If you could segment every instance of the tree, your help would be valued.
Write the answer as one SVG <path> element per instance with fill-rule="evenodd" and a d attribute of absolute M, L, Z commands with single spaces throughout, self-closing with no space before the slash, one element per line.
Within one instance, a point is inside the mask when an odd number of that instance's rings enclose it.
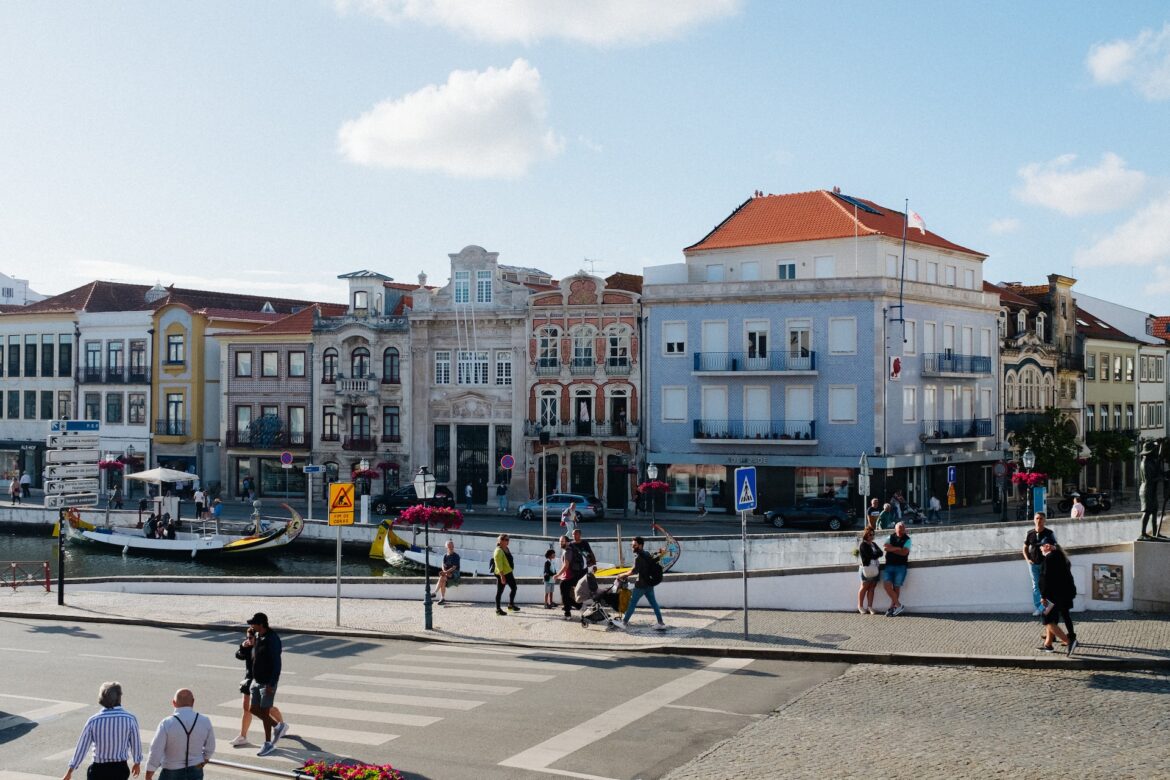
<path fill-rule="evenodd" d="M 1020 453 L 1031 447 L 1036 457 L 1035 471 L 1045 472 L 1052 478 L 1068 479 L 1077 476 L 1080 467 L 1077 461 L 1080 451 L 1074 428 L 1061 410 L 1049 406 L 1037 419 L 1011 435 L 1011 441 Z"/>
<path fill-rule="evenodd" d="M 1134 454 L 1133 440 L 1120 431 L 1105 430 L 1089 432 L 1086 437 L 1086 442 L 1091 452 L 1091 461 L 1096 464 L 1108 464 L 1109 488 L 1113 486 L 1113 471 L 1115 463 L 1132 461 Z"/>

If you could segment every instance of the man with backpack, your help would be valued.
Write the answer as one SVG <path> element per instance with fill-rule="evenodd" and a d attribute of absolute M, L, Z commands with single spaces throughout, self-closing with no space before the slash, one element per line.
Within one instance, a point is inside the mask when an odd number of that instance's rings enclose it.
<path fill-rule="evenodd" d="M 577 583 L 585 573 L 587 566 L 584 556 L 579 548 L 571 542 L 568 536 L 562 535 L 559 541 L 561 552 L 561 566 L 556 576 L 560 589 L 564 619 L 568 620 L 572 619 L 572 608 L 581 606 L 575 601 L 574 590 Z"/>
<path fill-rule="evenodd" d="M 655 596 L 654 589 L 662 581 L 664 572 L 659 562 L 644 550 L 644 538 L 636 535 L 630 544 L 634 555 L 634 563 L 630 570 L 618 577 L 625 581 L 631 576 L 637 576 L 628 606 L 620 624 L 623 628 L 628 626 L 631 618 L 640 599 L 645 596 L 653 610 L 657 621 L 654 630 L 665 631 L 668 627 L 663 623 L 661 612 Z"/>

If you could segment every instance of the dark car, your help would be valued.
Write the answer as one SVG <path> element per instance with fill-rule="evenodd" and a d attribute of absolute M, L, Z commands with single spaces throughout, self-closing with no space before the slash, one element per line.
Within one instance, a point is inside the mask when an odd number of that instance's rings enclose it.
<path fill-rule="evenodd" d="M 548 517 L 560 521 L 561 513 L 568 507 L 571 502 L 576 502 L 579 520 L 597 520 L 604 519 L 605 509 L 599 498 L 582 494 L 556 493 L 546 496 Z M 542 503 L 540 497 L 521 504 L 517 511 L 517 517 L 524 520 L 538 519 L 542 517 Z"/>
<path fill-rule="evenodd" d="M 396 514 L 402 510 L 424 502 L 417 498 L 413 483 L 396 489 L 392 492 L 378 495 L 372 498 L 370 504 L 372 512 L 379 515 Z M 452 508 L 456 505 L 452 491 L 444 485 L 438 485 L 435 489 L 435 497 L 428 502 L 430 506 Z"/>
<path fill-rule="evenodd" d="M 854 511 L 833 498 L 805 498 L 797 500 L 796 505 L 770 509 L 765 514 L 765 519 L 776 528 L 784 528 L 792 526 L 807 526 L 822 527 L 834 531 L 854 525 L 855 517 Z"/>

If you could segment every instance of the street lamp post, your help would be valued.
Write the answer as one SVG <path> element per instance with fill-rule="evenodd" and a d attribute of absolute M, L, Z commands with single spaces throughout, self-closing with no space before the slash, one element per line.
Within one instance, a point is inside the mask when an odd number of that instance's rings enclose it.
<path fill-rule="evenodd" d="M 424 630 L 433 630 L 433 612 L 429 557 L 430 552 L 429 537 L 430 518 L 428 517 L 424 525 L 424 546 L 425 550 L 424 559 L 425 582 L 424 601 Z M 436 477 L 424 466 L 419 469 L 413 481 L 413 485 L 417 498 L 423 502 L 423 506 L 429 506 L 429 502 L 435 496 Z"/>
<path fill-rule="evenodd" d="M 656 523 L 655 516 L 656 508 L 655 491 L 651 490 L 649 493 L 652 523 L 651 530 L 653 530 Z M 653 482 L 658 479 L 659 470 L 655 464 L 651 463 L 647 467 L 647 476 L 649 481 Z"/>
<path fill-rule="evenodd" d="M 1029 447 L 1024 452 L 1022 456 L 1022 460 L 1026 473 L 1030 475 L 1035 464 L 1036 460 L 1035 452 Z M 1026 483 L 1028 494 L 1028 508 L 1029 520 L 1034 514 L 1034 500 L 1033 489 L 1029 479 Z"/>

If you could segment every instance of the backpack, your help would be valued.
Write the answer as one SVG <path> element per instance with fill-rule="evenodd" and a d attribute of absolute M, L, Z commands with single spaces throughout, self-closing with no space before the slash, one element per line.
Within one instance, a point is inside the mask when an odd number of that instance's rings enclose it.
<path fill-rule="evenodd" d="M 660 562 L 652 556 L 647 555 L 649 562 L 645 574 L 648 585 L 652 587 L 659 585 L 662 581 L 664 577 L 664 570 Z"/>
<path fill-rule="evenodd" d="M 575 544 L 570 544 L 569 548 L 571 552 L 569 559 L 569 567 L 570 573 L 578 573 L 586 571 L 588 567 L 588 563 L 585 554 L 582 549 Z"/>

